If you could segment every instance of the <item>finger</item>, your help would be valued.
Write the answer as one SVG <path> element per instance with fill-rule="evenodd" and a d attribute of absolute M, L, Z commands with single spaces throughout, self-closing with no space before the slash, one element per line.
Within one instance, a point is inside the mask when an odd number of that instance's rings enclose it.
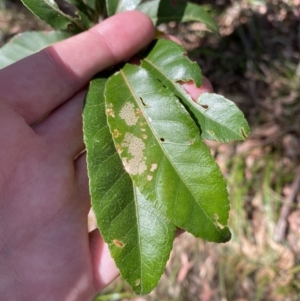
<path fill-rule="evenodd" d="M 187 93 L 189 93 L 194 101 L 197 101 L 198 97 L 202 94 L 208 92 L 206 93 L 211 93 L 213 92 L 213 88 L 209 80 L 205 77 L 203 77 L 203 82 L 201 86 L 197 88 L 193 81 L 190 81 L 182 84 L 183 88 L 185 89 Z"/>
<path fill-rule="evenodd" d="M 32 124 L 51 111 L 73 95 L 83 87 L 94 74 L 130 57 L 144 47 L 153 39 L 154 31 L 152 23 L 148 17 L 141 13 L 136 11 L 132 11 L 118 14 L 106 20 L 87 31 L 71 38 L 53 45 L 0 71 L 0 83 L 1 99 L 8 103 L 24 117 L 28 124 Z"/>
<path fill-rule="evenodd" d="M 80 93 L 76 94 L 73 98 L 56 109 L 43 121 L 34 127 L 35 132 L 44 139 L 44 141 L 47 147 L 55 152 L 67 157 L 68 159 L 73 160 L 84 148 L 82 129 L 82 114 L 85 91 L 81 91 Z"/>
<path fill-rule="evenodd" d="M 113 259 L 111 258 L 109 250 L 107 244 L 104 242 L 102 237 L 101 237 L 98 228 L 89 234 L 90 242 L 90 248 L 92 256 L 92 262 L 94 269 L 94 276 L 96 285 L 96 289 L 99 291 L 111 283 L 119 274 L 119 272 L 115 264 Z"/>

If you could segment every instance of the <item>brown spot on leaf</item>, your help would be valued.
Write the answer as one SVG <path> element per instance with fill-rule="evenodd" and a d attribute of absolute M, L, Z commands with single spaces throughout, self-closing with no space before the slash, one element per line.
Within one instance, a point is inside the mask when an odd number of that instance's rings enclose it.
<path fill-rule="evenodd" d="M 141 110 L 137 108 L 136 111 L 136 115 L 138 116 L 142 116 L 143 114 Z"/>
<path fill-rule="evenodd" d="M 115 130 L 114 128 L 113 133 L 114 138 L 118 138 L 121 134 L 120 133 L 116 128 Z"/>
<path fill-rule="evenodd" d="M 205 109 L 208 109 L 209 107 L 210 106 L 206 105 L 201 104 L 199 105 Z"/>
<path fill-rule="evenodd" d="M 116 239 L 114 239 L 113 242 L 113 244 L 120 248 L 123 248 L 125 246 L 124 243 Z"/>
<path fill-rule="evenodd" d="M 116 148 L 118 153 L 120 154 L 123 150 L 120 144 L 116 144 Z"/>
<path fill-rule="evenodd" d="M 113 109 L 109 108 L 106 110 L 106 113 L 108 116 L 115 117 L 115 115 Z"/>

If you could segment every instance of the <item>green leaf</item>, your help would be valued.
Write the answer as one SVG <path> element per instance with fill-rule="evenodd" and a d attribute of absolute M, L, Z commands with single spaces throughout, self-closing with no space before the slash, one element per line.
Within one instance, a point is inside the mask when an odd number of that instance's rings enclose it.
<path fill-rule="evenodd" d="M 90 191 L 92 204 L 101 233 L 108 244 L 112 255 L 123 277 L 137 294 L 145 294 L 151 291 L 156 285 L 163 271 L 171 250 L 174 237 L 175 226 L 159 213 L 147 199 L 134 187 L 131 179 L 124 169 L 122 163 L 114 145 L 111 134 L 107 125 L 103 92 L 106 78 L 97 78 L 91 82 L 86 100 L 83 117 L 84 125 L 84 139 L 86 144 L 88 169 L 90 184 Z"/>
<path fill-rule="evenodd" d="M 80 19 L 80 17 L 76 18 L 66 14 L 60 10 L 58 6 L 54 0 L 22 0 L 23 4 L 34 14 L 43 20 L 51 26 L 56 29 L 64 31 L 68 31 L 74 34 L 81 32 L 87 29 L 86 24 L 86 19 L 82 22 Z"/>
<path fill-rule="evenodd" d="M 193 80 L 196 86 L 201 86 L 202 82 L 202 76 L 201 71 L 199 65 L 195 62 L 190 61 L 186 55 L 186 51 L 184 47 L 170 40 L 164 39 L 160 39 L 153 42 L 148 51 L 142 61 L 142 66 L 160 78 L 165 85 L 167 82 L 171 83 L 176 84 L 176 82 L 185 82 Z"/>
<path fill-rule="evenodd" d="M 110 16 L 115 14 L 119 12 L 125 11 L 134 10 L 142 0 L 106 0 L 107 6 L 108 15 Z"/>
<path fill-rule="evenodd" d="M 85 5 L 84 1 L 80 0 L 63 0 L 68 3 L 69 3 L 81 11 L 86 11 L 86 3 Z"/>
<path fill-rule="evenodd" d="M 91 17 L 96 15 L 95 9 L 93 9 L 86 4 L 83 0 L 63 0 L 66 2 L 70 4 L 75 8 L 76 8 L 75 14 L 78 15 L 79 18 L 84 25 L 84 26 L 86 29 L 90 28 L 93 24 L 93 22 L 91 22 Z M 93 20 L 96 21 L 98 20 Z"/>
<path fill-rule="evenodd" d="M 250 134 L 250 129 L 248 124 L 243 114 L 233 102 L 220 95 L 211 93 L 204 93 L 198 98 L 197 102 L 199 114 L 197 115 L 200 122 L 202 131 L 201 135 L 203 139 L 215 140 L 223 142 L 227 142 L 233 140 L 244 140 Z"/>
<path fill-rule="evenodd" d="M 85 3 L 91 8 L 95 10 L 96 10 L 97 2 L 101 2 L 101 3 L 105 1 L 106 0 L 85 0 Z"/>
<path fill-rule="evenodd" d="M 39 51 L 48 46 L 54 43 L 65 39 L 71 36 L 69 33 L 54 31 L 51 32 L 26 32 L 18 35 L 14 37 L 6 44 L 0 49 L 0 69 L 1 69 L 19 60 Z"/>
<path fill-rule="evenodd" d="M 198 118 L 199 113 L 198 108 L 200 106 L 195 103 L 189 94 L 185 91 L 180 83 L 184 82 L 193 81 L 198 88 L 202 85 L 202 74 L 200 68 L 196 62 L 191 62 L 187 56 L 184 47 L 172 41 L 164 39 L 160 39 L 155 42 L 141 62 L 141 66 L 146 69 L 166 86 L 171 91 L 176 95 L 185 106 L 197 122 L 196 122 L 201 132 L 201 128 L 200 123 L 202 119 Z"/>
<path fill-rule="evenodd" d="M 162 0 L 164 1 L 155 0 L 140 4 L 136 9 L 146 14 L 151 18 L 153 22 L 156 26 L 162 23 L 167 23 L 171 21 L 182 22 L 196 21 L 205 24 L 208 29 L 214 32 L 218 32 L 218 27 L 216 23 L 207 11 L 202 7 L 196 4 L 184 1 L 178 0 Z"/>
<path fill-rule="evenodd" d="M 124 68 L 109 79 L 106 85 L 106 101 L 108 121 L 116 147 L 122 160 L 124 167 L 144 196 L 153 203 L 154 207 L 178 227 L 185 229 L 198 237 L 217 242 L 227 242 L 230 238 L 230 231 L 226 226 L 229 210 L 228 195 L 223 177 L 209 150 L 201 139 L 198 128 L 188 113 L 171 91 L 160 82 L 149 71 L 137 66 L 127 64 Z"/>
<path fill-rule="evenodd" d="M 237 108 L 233 102 L 215 94 L 201 94 L 197 104 L 183 88 L 180 82 L 194 81 L 196 86 L 201 86 L 202 82 L 202 78 L 200 68 L 196 63 L 192 63 L 185 55 L 185 50 L 181 45 L 165 39 L 160 39 L 154 45 L 141 62 L 141 66 L 150 71 L 158 79 L 171 91 L 178 97 L 191 113 L 198 125 L 203 139 L 216 140 L 223 142 L 227 142 L 233 140 L 244 140 L 249 134 L 250 130 L 242 112 Z"/>

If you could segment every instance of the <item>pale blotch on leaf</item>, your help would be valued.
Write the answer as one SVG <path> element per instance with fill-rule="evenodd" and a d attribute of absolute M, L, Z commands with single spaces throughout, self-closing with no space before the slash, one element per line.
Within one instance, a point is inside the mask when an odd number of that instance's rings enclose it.
<path fill-rule="evenodd" d="M 137 279 L 135 282 L 136 287 L 137 286 L 140 285 L 140 281 L 141 283 L 140 279 Z"/>
<path fill-rule="evenodd" d="M 137 125 L 136 124 L 138 120 L 138 117 L 135 112 L 133 103 L 128 102 L 127 101 L 121 110 L 119 115 L 124 121 L 125 119 L 126 124 L 129 126 Z"/>
<path fill-rule="evenodd" d="M 113 240 L 113 244 L 120 248 L 123 248 L 125 246 L 124 243 L 119 240 L 115 239 Z"/>
<path fill-rule="evenodd" d="M 142 137 L 143 139 L 147 139 L 148 136 L 145 134 L 143 134 Z"/>
<path fill-rule="evenodd" d="M 218 214 L 214 214 L 214 220 L 215 220 L 214 224 L 221 229 L 224 229 L 224 226 L 218 221 L 219 217 L 219 215 Z"/>
<path fill-rule="evenodd" d="M 152 175 L 148 175 L 147 178 L 148 181 L 150 181 L 154 178 L 153 177 Z"/>
<path fill-rule="evenodd" d="M 127 158 L 123 158 L 123 164 L 125 169 L 129 174 L 134 175 L 139 175 L 143 173 L 147 168 L 143 157 L 143 152 L 145 148 L 145 143 L 139 138 L 130 133 L 126 133 L 125 138 L 122 143 L 121 145 L 123 148 L 127 147 L 127 149 L 128 153 L 132 155 L 132 158 L 128 160 Z"/>
<path fill-rule="evenodd" d="M 157 165 L 158 164 L 155 163 L 151 164 L 151 166 L 150 171 L 153 172 L 157 169 Z"/>

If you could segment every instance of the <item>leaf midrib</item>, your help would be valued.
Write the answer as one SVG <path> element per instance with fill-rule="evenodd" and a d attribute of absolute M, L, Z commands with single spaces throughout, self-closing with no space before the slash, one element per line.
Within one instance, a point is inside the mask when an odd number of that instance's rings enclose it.
<path fill-rule="evenodd" d="M 142 275 L 143 270 L 142 267 L 142 245 L 141 241 L 140 226 L 140 221 L 138 211 L 137 193 L 136 188 L 137 190 L 137 188 L 133 182 L 133 187 L 134 199 L 136 210 L 135 209 L 136 214 L 137 224 L 138 240 L 139 244 L 140 260 L 140 291 L 142 291 L 143 278 Z"/>
<path fill-rule="evenodd" d="M 149 122 L 147 118 L 145 118 L 145 119 L 155 138 L 157 143 L 167 158 L 169 162 L 172 166 L 174 170 L 175 170 L 181 181 L 187 188 L 189 192 L 190 192 L 194 199 L 194 203 L 196 203 L 207 218 L 217 230 L 223 237 L 226 237 L 219 228 L 215 224 L 213 220 L 209 217 L 203 208 L 200 203 L 196 202 L 197 198 L 195 197 L 194 192 L 190 190 L 189 186 L 186 183 L 177 169 L 174 165 L 168 154 L 166 153 L 164 149 L 158 141 L 158 139 L 154 133 L 155 133 L 154 129 L 153 128 Z M 131 92 L 137 104 L 142 111 L 146 115 L 142 106 L 140 106 L 139 101 L 138 103 L 136 95 L 134 92 L 131 87 L 131 86 L 126 77 L 123 70 L 120 70 L 120 74 L 121 74 L 128 88 Z"/>
<path fill-rule="evenodd" d="M 50 4 L 48 0 L 43 0 L 46 5 L 55 11 L 59 14 L 65 17 L 71 22 L 76 24 L 80 29 L 85 30 L 80 24 L 78 24 L 76 19 L 71 18 L 70 16 L 66 14 L 58 8 L 58 9 L 54 6 Z"/>
<path fill-rule="evenodd" d="M 214 123 L 218 123 L 208 115 L 206 115 L 195 105 L 199 105 L 193 101 L 191 101 L 187 100 L 188 104 L 197 110 L 197 112 L 198 112 L 210 120 Z M 142 60 L 145 61 L 161 74 L 163 77 L 168 79 L 167 75 L 160 69 L 149 60 L 146 58 Z M 186 99 L 186 96 L 177 88 L 177 84 L 172 81 L 173 80 L 168 80 L 168 81 L 180 95 L 181 97 Z M 237 132 L 236 132 L 227 127 L 225 128 L 236 134 L 240 137 L 238 130 Z M 224 142 L 226 141 L 221 141 Z"/>

